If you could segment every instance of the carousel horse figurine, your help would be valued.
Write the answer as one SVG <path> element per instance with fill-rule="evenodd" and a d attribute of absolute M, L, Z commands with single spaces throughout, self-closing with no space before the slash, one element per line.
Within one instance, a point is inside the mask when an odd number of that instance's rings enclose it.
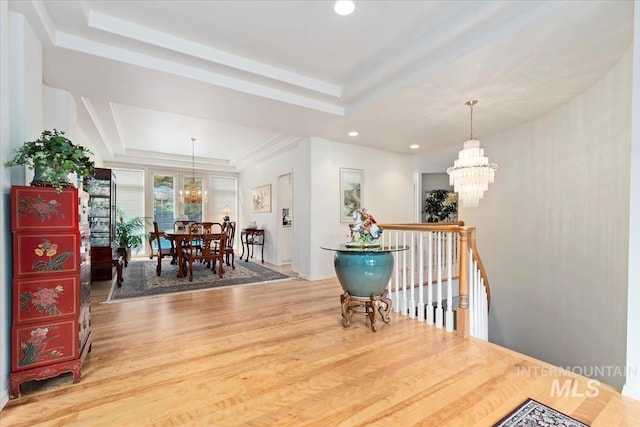
<path fill-rule="evenodd" d="M 374 218 L 364 207 L 362 209 L 354 211 L 352 218 L 354 219 L 354 223 L 351 229 L 352 231 L 352 240 L 353 238 L 353 233 L 359 233 L 360 240 L 368 240 L 374 241 L 378 239 L 382 233 L 382 228 L 378 227 Z M 366 237 L 367 235 L 371 237 L 368 239 Z"/>

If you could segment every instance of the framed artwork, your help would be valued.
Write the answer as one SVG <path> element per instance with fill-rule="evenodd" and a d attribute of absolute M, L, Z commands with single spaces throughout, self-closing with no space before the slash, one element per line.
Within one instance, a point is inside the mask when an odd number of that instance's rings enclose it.
<path fill-rule="evenodd" d="M 286 227 L 290 227 L 292 225 L 292 221 L 290 213 L 290 208 L 283 208 L 282 211 L 282 225 Z"/>
<path fill-rule="evenodd" d="M 362 207 L 363 184 L 364 171 L 360 169 L 356 169 L 340 168 L 340 223 L 349 223 L 353 222 L 352 213 Z"/>
<path fill-rule="evenodd" d="M 271 184 L 268 184 L 252 189 L 251 194 L 251 211 L 257 213 L 271 212 Z"/>

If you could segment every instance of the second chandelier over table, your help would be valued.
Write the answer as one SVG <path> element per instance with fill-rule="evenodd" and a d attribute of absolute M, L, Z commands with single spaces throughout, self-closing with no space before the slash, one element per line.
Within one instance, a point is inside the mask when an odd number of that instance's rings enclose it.
<path fill-rule="evenodd" d="M 195 173 L 195 138 L 191 138 L 192 144 L 192 177 L 190 181 L 188 189 L 184 191 L 180 189 L 179 195 L 179 199 L 181 203 L 185 203 L 198 204 L 207 201 L 207 191 L 202 189 L 198 184 L 196 180 Z"/>

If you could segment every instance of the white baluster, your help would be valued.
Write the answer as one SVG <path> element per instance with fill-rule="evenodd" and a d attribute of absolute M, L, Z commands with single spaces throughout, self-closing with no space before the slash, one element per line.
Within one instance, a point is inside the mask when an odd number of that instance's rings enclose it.
<path fill-rule="evenodd" d="M 410 240 L 411 244 L 410 249 L 410 285 L 409 318 L 416 318 L 415 293 L 415 253 L 416 249 L 415 240 L 415 236 L 416 232 L 412 231 L 410 235 Z"/>
<path fill-rule="evenodd" d="M 400 269 L 399 262 L 398 262 L 400 257 L 396 253 L 396 262 L 393 263 L 395 271 L 395 291 L 393 294 L 393 309 L 396 313 L 400 311 L 400 291 L 399 287 L 400 279 L 399 273 Z M 395 245 L 398 246 L 398 234 L 401 233 L 397 230 L 394 231 L 395 241 Z"/>
<path fill-rule="evenodd" d="M 428 232 L 428 280 L 427 284 L 428 288 L 427 315 L 427 324 L 434 324 L 433 298 L 433 232 Z"/>
<path fill-rule="evenodd" d="M 424 321 L 425 319 L 424 292 L 424 235 L 423 231 L 418 233 L 419 245 L 419 290 L 418 313 L 418 321 Z"/>
<path fill-rule="evenodd" d="M 452 292 L 452 246 L 453 248 L 452 239 L 452 233 L 447 231 L 447 300 L 446 323 L 446 331 L 451 332 L 454 330 L 453 325 L 453 312 L 452 307 L 453 303 Z"/>
<path fill-rule="evenodd" d="M 436 327 L 442 328 L 443 324 L 443 314 L 442 297 L 443 299 L 442 290 L 442 261 L 443 257 L 442 252 L 442 232 L 436 232 L 437 248 L 437 300 L 438 305 L 436 311 Z"/>
<path fill-rule="evenodd" d="M 402 314 L 406 317 L 408 309 L 407 305 L 408 301 L 407 296 L 407 260 L 406 251 L 402 251 L 403 264 L 402 275 Z M 403 231 L 402 235 L 403 237 L 403 246 L 407 246 L 406 231 Z"/>

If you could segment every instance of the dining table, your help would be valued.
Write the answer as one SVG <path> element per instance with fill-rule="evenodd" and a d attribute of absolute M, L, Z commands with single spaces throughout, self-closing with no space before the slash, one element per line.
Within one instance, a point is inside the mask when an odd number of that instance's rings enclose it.
<path fill-rule="evenodd" d="M 205 233 L 201 232 L 198 233 L 194 232 L 189 233 L 189 230 L 173 230 L 169 231 L 165 231 L 164 234 L 165 238 L 166 238 L 172 242 L 172 247 L 174 247 L 177 255 L 178 270 L 176 278 L 182 278 L 187 276 L 186 268 L 185 267 L 183 257 L 183 252 L 182 250 L 184 243 L 188 241 L 190 237 L 193 239 L 200 239 L 200 241 Z"/>

